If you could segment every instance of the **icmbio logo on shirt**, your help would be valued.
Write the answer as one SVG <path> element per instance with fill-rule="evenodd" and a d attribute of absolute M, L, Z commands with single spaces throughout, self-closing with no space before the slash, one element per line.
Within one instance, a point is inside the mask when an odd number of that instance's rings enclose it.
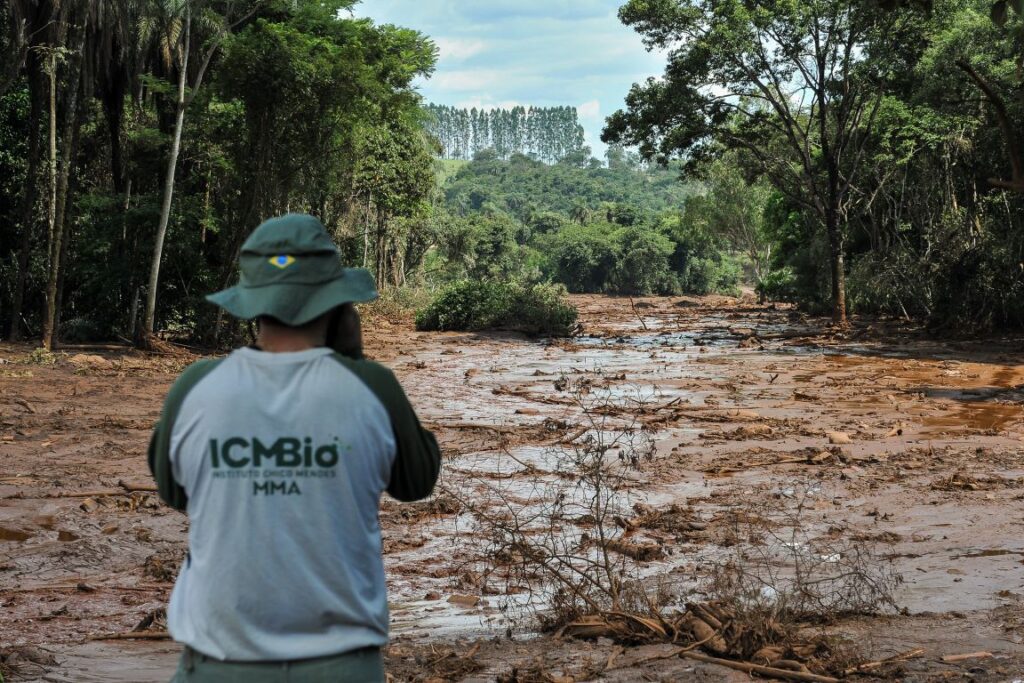
<path fill-rule="evenodd" d="M 265 443 L 258 438 L 231 437 L 223 440 L 209 439 L 209 457 L 212 470 L 211 478 L 222 480 L 251 480 L 253 495 L 302 495 L 297 480 L 331 479 L 336 477 L 336 469 L 343 451 L 351 451 L 351 445 L 343 444 L 335 437 L 333 443 L 316 445 L 311 437 L 284 437 L 276 439 L 273 443 Z"/>
<path fill-rule="evenodd" d="M 340 444 L 336 438 L 332 444 L 314 446 L 312 438 L 282 437 L 268 445 L 256 438 L 231 437 L 222 441 L 210 439 L 211 466 L 216 470 L 223 466 L 234 469 L 252 467 L 303 468 L 332 468 L 338 465 Z"/>

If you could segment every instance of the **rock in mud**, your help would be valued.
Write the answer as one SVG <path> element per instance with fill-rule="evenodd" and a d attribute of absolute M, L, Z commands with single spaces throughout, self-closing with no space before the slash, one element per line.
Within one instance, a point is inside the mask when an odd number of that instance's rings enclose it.
<path fill-rule="evenodd" d="M 828 432 L 827 437 L 830 444 L 837 445 L 847 445 L 853 443 L 850 435 L 844 432 Z"/>
<path fill-rule="evenodd" d="M 449 597 L 448 602 L 455 605 L 467 607 L 474 607 L 478 605 L 481 599 L 479 596 L 467 595 L 460 595 L 456 594 Z"/>

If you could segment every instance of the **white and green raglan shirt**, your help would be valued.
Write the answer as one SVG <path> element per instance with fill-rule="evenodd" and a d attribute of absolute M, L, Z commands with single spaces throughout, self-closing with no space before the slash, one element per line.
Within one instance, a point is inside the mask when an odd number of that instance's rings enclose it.
<path fill-rule="evenodd" d="M 189 549 L 171 596 L 167 624 L 174 639 L 216 659 L 236 661 L 278 661 L 334 655 L 388 642 L 388 614 L 378 511 L 382 491 L 407 502 L 430 494 L 439 472 L 440 455 L 434 436 L 421 425 L 393 373 L 377 363 L 344 357 L 325 347 L 290 353 L 269 353 L 244 347 L 221 359 L 201 361 L 189 367 L 172 387 L 150 444 L 149 461 L 162 500 L 190 516 Z"/>

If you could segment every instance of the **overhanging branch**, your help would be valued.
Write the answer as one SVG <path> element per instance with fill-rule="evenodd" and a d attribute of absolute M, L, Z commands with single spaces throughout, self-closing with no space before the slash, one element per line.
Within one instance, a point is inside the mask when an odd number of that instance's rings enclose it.
<path fill-rule="evenodd" d="M 1004 101 L 989 83 L 965 60 L 961 59 L 955 62 L 956 66 L 965 71 L 983 93 L 992 106 L 999 126 L 1004 138 L 1012 170 L 1012 180 L 1008 181 L 992 178 L 988 182 L 993 186 L 1024 193 L 1024 159 Z"/>

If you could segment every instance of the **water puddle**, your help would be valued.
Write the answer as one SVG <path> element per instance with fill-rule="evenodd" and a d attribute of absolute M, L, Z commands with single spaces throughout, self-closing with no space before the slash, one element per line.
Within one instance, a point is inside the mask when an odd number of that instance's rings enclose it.
<path fill-rule="evenodd" d="M 1001 431 L 1012 424 L 1024 419 L 1024 407 L 1017 405 L 978 401 L 974 402 L 962 402 L 954 406 L 951 411 L 941 415 L 925 417 L 923 421 L 926 433 L 935 433 L 954 430 L 981 431 Z"/>

